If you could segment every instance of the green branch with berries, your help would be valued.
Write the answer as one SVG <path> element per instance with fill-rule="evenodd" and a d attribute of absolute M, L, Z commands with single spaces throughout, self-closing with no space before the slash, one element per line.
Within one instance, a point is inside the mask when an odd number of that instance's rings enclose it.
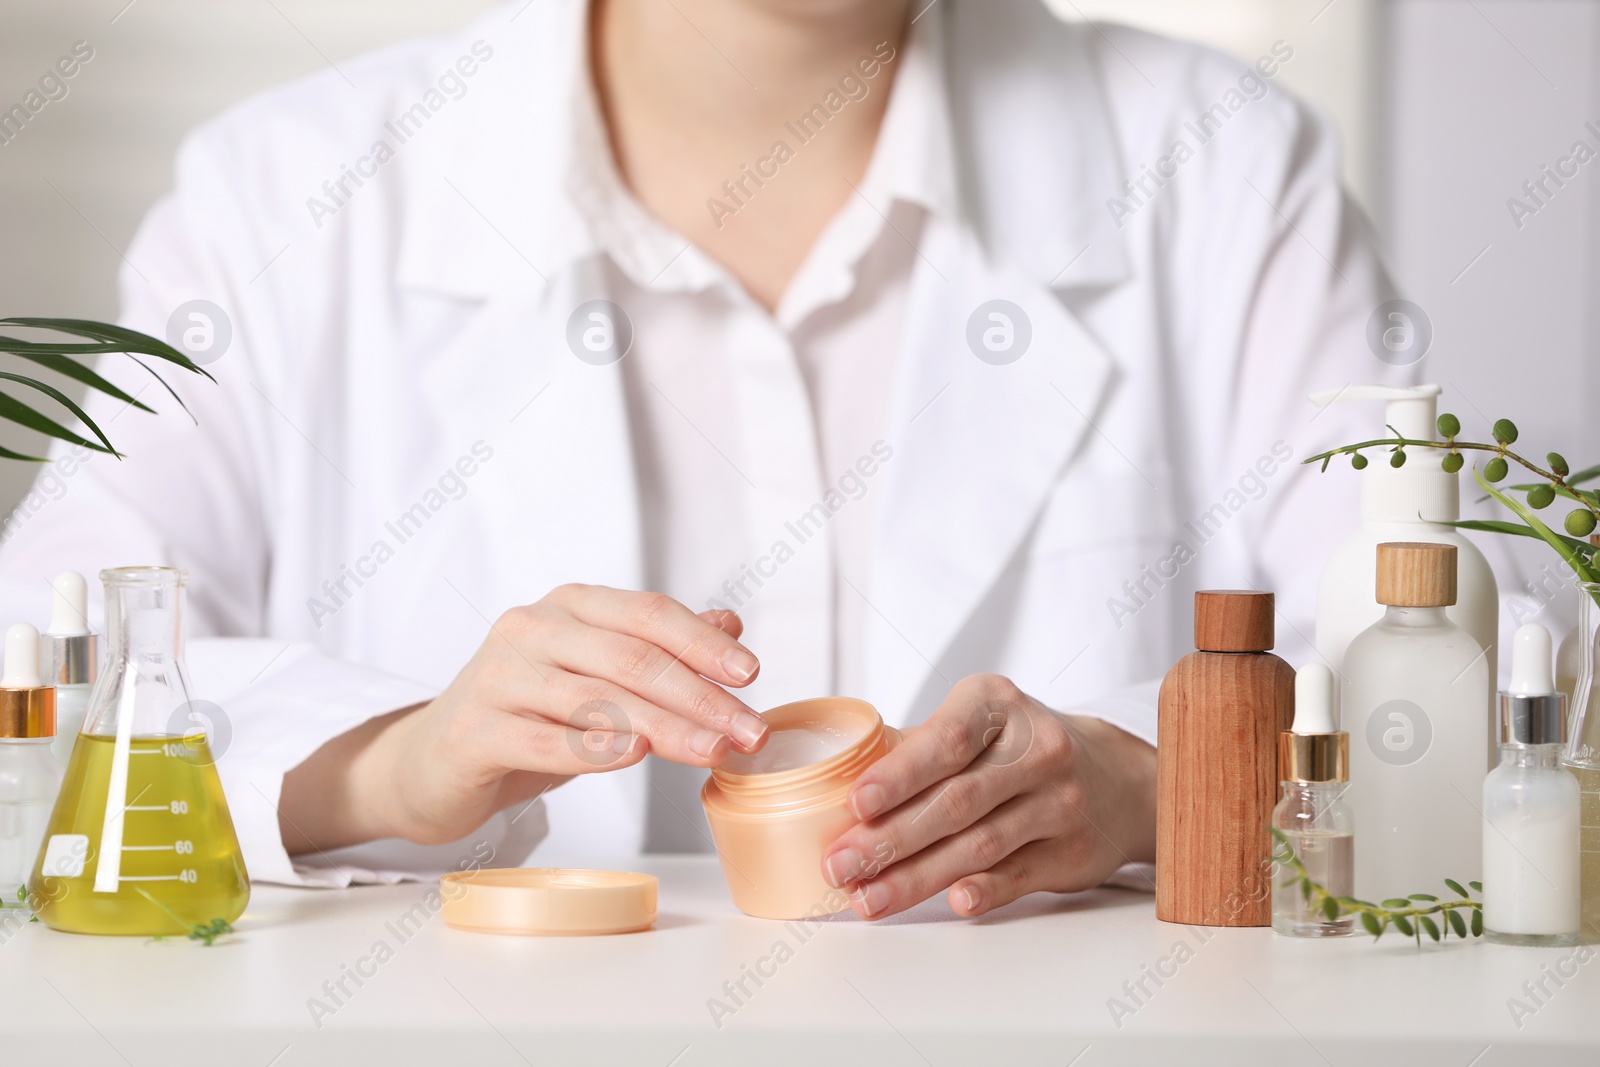
<path fill-rule="evenodd" d="M 1297 886 L 1311 914 L 1321 913 L 1331 923 L 1349 915 L 1357 917 L 1363 928 L 1377 940 L 1392 926 L 1402 934 L 1415 939 L 1419 947 L 1424 934 L 1436 942 L 1446 939 L 1453 931 L 1460 939 L 1482 936 L 1482 903 L 1472 899 L 1469 890 L 1453 879 L 1445 879 L 1446 885 L 1458 898 L 1444 901 L 1432 894 L 1418 893 L 1405 898 L 1394 898 L 1375 904 L 1350 897 L 1334 895 L 1312 878 L 1295 851 L 1287 834 L 1275 827 L 1271 829 L 1274 840 L 1272 859 L 1277 863 L 1282 886 Z M 1472 890 L 1482 893 L 1481 882 L 1468 882 Z"/>
<path fill-rule="evenodd" d="M 1521 523 L 1493 520 L 1455 520 L 1440 523 L 1462 529 L 1535 538 L 1548 543 L 1582 583 L 1600 584 L 1600 538 L 1594 535 L 1600 523 L 1600 493 L 1579 487 L 1600 478 L 1600 464 L 1574 472 L 1560 453 L 1548 453 L 1544 467 L 1511 450 L 1519 435 L 1516 425 L 1504 418 L 1493 423 L 1491 443 L 1459 440 L 1461 425 L 1457 416 L 1445 412 L 1436 419 L 1440 440 L 1409 439 L 1390 426 L 1393 437 L 1353 443 L 1307 458 L 1304 463 L 1319 463 L 1325 472 L 1334 456 L 1348 455 L 1354 469 L 1363 470 L 1370 462 L 1362 450 L 1387 450 L 1391 467 L 1400 468 L 1408 461 L 1408 449 L 1431 449 L 1444 452 L 1440 466 L 1447 473 L 1457 473 L 1465 464 L 1464 451 L 1492 453 L 1481 468 L 1473 467 L 1474 478 L 1490 496 L 1521 519 Z M 1535 514 L 1551 506 L 1559 497 L 1572 504 L 1561 524 L 1565 532 L 1557 532 Z M 1503 491 L 1494 486 L 1506 479 L 1514 462 L 1541 480 L 1505 486 Z M 1591 595 L 1600 603 L 1600 589 L 1590 589 Z M 1523 494 L 1519 502 L 1511 493 Z"/>

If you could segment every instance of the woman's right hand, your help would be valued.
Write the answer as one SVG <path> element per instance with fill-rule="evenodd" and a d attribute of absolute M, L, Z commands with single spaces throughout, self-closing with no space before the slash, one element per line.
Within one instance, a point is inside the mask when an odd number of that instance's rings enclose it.
<path fill-rule="evenodd" d="M 530 799 L 573 775 L 633 766 L 650 751 L 675 762 L 714 767 L 735 747 L 749 753 L 765 743 L 767 725 L 753 710 L 722 687 L 745 687 L 759 673 L 759 661 L 738 641 L 743 625 L 733 612 L 697 613 L 664 595 L 567 584 L 531 605 L 510 609 L 495 622 L 481 646 L 443 693 L 426 704 L 375 719 L 329 742 L 285 776 L 279 823 L 291 854 L 393 836 L 425 844 L 457 840 L 506 807 Z"/>

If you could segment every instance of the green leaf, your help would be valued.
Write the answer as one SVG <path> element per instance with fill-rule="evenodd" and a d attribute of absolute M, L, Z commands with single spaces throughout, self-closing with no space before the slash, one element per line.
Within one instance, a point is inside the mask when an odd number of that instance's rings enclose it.
<path fill-rule="evenodd" d="M 1435 922 L 1429 916 L 1419 916 L 1418 920 L 1424 930 L 1434 942 L 1442 940 L 1439 929 Z"/>
<path fill-rule="evenodd" d="M 1389 909 L 1408 909 L 1410 906 L 1410 900 L 1406 898 L 1391 898 L 1383 901 L 1383 907 Z"/>
<path fill-rule="evenodd" d="M 1329 897 L 1324 899 L 1322 906 L 1322 910 L 1324 915 L 1330 922 L 1338 919 L 1340 915 L 1340 907 L 1336 899 Z"/>
<path fill-rule="evenodd" d="M 146 413 L 155 413 L 153 409 L 118 387 L 81 362 L 67 356 L 0 348 L 0 351 L 8 351 L 12 354 L 82 383 L 88 387 L 122 401 Z"/>
<path fill-rule="evenodd" d="M 52 330 L 93 339 L 94 344 L 73 343 L 31 342 L 9 337 L 0 337 L 0 351 L 80 356 L 110 353 L 124 353 L 149 372 L 193 421 L 193 416 L 182 399 L 155 370 L 137 357 L 143 355 L 158 358 L 215 381 L 209 373 L 180 351 L 154 337 L 111 324 L 75 319 L 35 318 L 0 319 L 0 325 Z"/>
<path fill-rule="evenodd" d="M 1481 936 L 1483 932 L 1482 910 L 1474 908 L 1471 919 L 1471 932 L 1473 936 Z"/>
<path fill-rule="evenodd" d="M 1430 894 L 1422 893 L 1410 894 L 1408 900 L 1415 901 L 1439 901 L 1438 897 Z"/>
<path fill-rule="evenodd" d="M 1312 886 L 1309 879 L 1301 880 L 1301 889 L 1303 900 L 1309 902 L 1312 895 Z"/>
<path fill-rule="evenodd" d="M 13 381 L 41 392 L 69 410 L 95 434 L 103 444 L 105 453 L 122 457 L 112 446 L 110 441 L 98 426 L 76 402 L 56 388 L 38 380 L 7 372 L 0 371 L 0 380 Z"/>
<path fill-rule="evenodd" d="M 1471 889 L 1481 894 L 1483 890 L 1483 886 L 1481 881 L 1469 881 L 1468 885 L 1469 885 Z"/>
<path fill-rule="evenodd" d="M 1381 937 L 1383 926 L 1375 915 L 1370 912 L 1362 912 L 1360 916 L 1363 927 L 1376 938 Z"/>
<path fill-rule="evenodd" d="M 115 453 L 103 446 L 88 440 L 34 410 L 13 397 L 0 392 L 0 418 L 26 427 L 42 434 L 97 451 Z"/>
<path fill-rule="evenodd" d="M 0 353 L 11 354 L 75 380 L 87 387 L 147 412 L 154 410 L 79 361 L 101 354 L 124 353 L 145 369 L 194 421 L 194 417 L 180 395 L 139 356 L 153 357 L 215 381 L 213 377 L 184 353 L 157 338 L 119 326 L 82 319 L 19 317 L 0 319 L 0 325 L 53 331 L 88 340 L 71 342 L 30 340 L 0 335 Z M 121 458 L 104 432 L 71 398 L 52 386 L 29 377 L 1 372 L 0 377 L 41 392 L 65 407 L 92 432 L 99 445 L 75 433 L 12 396 L 0 393 L 0 420 L 9 421 L 54 438 Z M 43 459 L 0 447 L 0 458 L 39 462 Z"/>
<path fill-rule="evenodd" d="M 1579 484 L 1600 478 L 1600 463 L 1566 476 L 1564 480 L 1569 486 Z"/>
<path fill-rule="evenodd" d="M 1521 536 L 1542 540 L 1546 539 L 1533 528 L 1501 520 L 1440 520 L 1438 524 L 1463 529 Z M 1586 542 L 1556 534 L 1568 545 L 1575 550 L 1587 549 L 1591 547 Z"/>
<path fill-rule="evenodd" d="M 1570 545 L 1571 539 L 1553 532 L 1527 508 L 1493 487 L 1485 480 L 1483 475 L 1475 467 L 1474 476 L 1478 483 L 1501 503 L 1516 514 L 1557 552 L 1580 579 L 1586 582 L 1595 582 L 1597 578 Z"/>
<path fill-rule="evenodd" d="M 1455 879 L 1445 878 L 1445 885 L 1462 898 L 1470 898 L 1468 893 Z"/>
<path fill-rule="evenodd" d="M 1407 917 L 1400 914 L 1396 914 L 1389 917 L 1400 932 L 1407 936 L 1415 936 L 1415 930 Z"/>
<path fill-rule="evenodd" d="M 117 325 L 82 319 L 19 317 L 0 319 L 0 325 L 49 330 L 92 339 L 106 346 L 100 351 L 147 355 L 167 361 L 208 378 L 213 377 L 183 353 L 155 337 Z M 1 346 L 14 339 L 2 339 Z"/>
<path fill-rule="evenodd" d="M 1457 910 L 1451 910 L 1446 913 L 1449 926 L 1460 938 L 1466 939 L 1468 935 L 1465 923 Z"/>

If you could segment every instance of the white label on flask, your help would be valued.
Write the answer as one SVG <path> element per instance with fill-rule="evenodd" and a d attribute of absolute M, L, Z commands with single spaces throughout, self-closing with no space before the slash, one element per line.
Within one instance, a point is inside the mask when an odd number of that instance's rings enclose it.
<path fill-rule="evenodd" d="M 56 834 L 49 838 L 40 874 L 49 877 L 80 877 L 84 872 L 89 845 L 88 836 L 81 834 Z"/>

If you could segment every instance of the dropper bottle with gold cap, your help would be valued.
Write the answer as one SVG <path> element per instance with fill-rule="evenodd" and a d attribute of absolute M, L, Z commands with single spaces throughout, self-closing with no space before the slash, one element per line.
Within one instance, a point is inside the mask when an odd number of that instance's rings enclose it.
<path fill-rule="evenodd" d="M 39 635 L 33 626 L 19 622 L 6 631 L 3 671 L 0 675 L 0 894 L 6 907 L 27 904 L 25 886 L 36 859 L 64 772 L 50 749 L 56 733 L 56 690 L 41 683 L 38 671 Z"/>
<path fill-rule="evenodd" d="M 1349 781 L 1348 761 L 1349 735 L 1337 729 L 1332 671 L 1321 663 L 1301 666 L 1295 678 L 1295 712 L 1292 729 L 1279 734 L 1278 754 L 1282 796 L 1272 814 L 1273 827 L 1284 835 L 1308 877 L 1334 896 L 1349 896 L 1353 893 L 1354 821 L 1343 797 Z M 1273 929 L 1282 935 L 1298 937 L 1345 936 L 1353 931 L 1354 917 L 1347 915 L 1331 920 L 1310 904 L 1293 872 L 1276 871 L 1272 895 Z"/>

